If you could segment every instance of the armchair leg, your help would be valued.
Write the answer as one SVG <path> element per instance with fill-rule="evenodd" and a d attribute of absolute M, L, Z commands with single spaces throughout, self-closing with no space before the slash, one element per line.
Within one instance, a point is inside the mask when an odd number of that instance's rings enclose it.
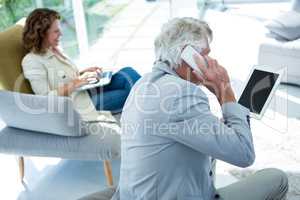
<path fill-rule="evenodd" d="M 24 176 L 24 157 L 21 156 L 19 157 L 18 158 L 19 171 L 20 181 L 23 182 Z"/>
<path fill-rule="evenodd" d="M 104 163 L 104 170 L 108 186 L 113 186 L 113 179 L 111 165 L 109 161 L 105 160 Z"/>

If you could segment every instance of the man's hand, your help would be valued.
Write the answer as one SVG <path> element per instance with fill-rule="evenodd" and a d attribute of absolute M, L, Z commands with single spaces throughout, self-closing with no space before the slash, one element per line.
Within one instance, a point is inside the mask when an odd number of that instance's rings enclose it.
<path fill-rule="evenodd" d="M 193 71 L 194 74 L 202 85 L 206 86 L 211 92 L 215 94 L 218 100 L 221 105 L 226 102 L 235 102 L 236 100 L 234 96 L 234 94 L 230 84 L 230 80 L 227 72 L 225 68 L 218 64 L 218 62 L 214 59 L 210 57 L 206 56 L 205 56 L 208 66 L 206 67 L 201 64 L 200 58 L 196 55 L 195 54 L 194 58 L 200 70 L 202 71 L 203 75 L 199 74 L 197 71 Z"/>

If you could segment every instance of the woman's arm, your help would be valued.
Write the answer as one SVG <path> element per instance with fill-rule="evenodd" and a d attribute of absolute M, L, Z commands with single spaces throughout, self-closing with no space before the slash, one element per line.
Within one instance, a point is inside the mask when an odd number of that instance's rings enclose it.
<path fill-rule="evenodd" d="M 29 80 L 32 89 L 35 94 L 46 95 L 59 95 L 59 93 L 58 89 L 55 89 L 51 90 L 48 83 L 47 73 L 43 66 L 44 65 L 37 60 L 27 55 L 22 61 L 22 65 L 24 76 L 25 78 Z"/>
<path fill-rule="evenodd" d="M 68 96 L 77 88 L 83 85 L 88 83 L 88 81 L 86 77 L 76 77 L 78 78 L 74 79 L 68 83 L 63 85 L 62 86 L 58 88 L 58 94 L 62 96 Z"/>
<path fill-rule="evenodd" d="M 76 88 L 81 86 L 82 85 L 88 83 L 87 78 L 83 77 L 78 77 L 69 82 L 70 83 L 63 84 L 57 88 L 53 89 L 50 88 L 48 81 L 47 72 L 42 63 L 41 63 L 36 59 L 31 58 L 29 57 L 25 57 L 22 62 L 22 66 L 24 75 L 26 79 L 28 79 L 31 85 L 32 89 L 35 94 L 46 95 L 50 95 L 67 96 L 73 92 Z"/>

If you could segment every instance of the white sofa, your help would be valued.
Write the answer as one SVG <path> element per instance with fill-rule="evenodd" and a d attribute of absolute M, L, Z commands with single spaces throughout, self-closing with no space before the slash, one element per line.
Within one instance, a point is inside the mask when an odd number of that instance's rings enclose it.
<path fill-rule="evenodd" d="M 258 61 L 258 65 L 264 65 L 274 68 L 272 69 L 282 68 L 286 68 L 287 76 L 281 81 L 284 82 L 299 85 L 300 87 L 300 36 L 295 39 L 290 40 L 285 37 L 285 39 L 274 39 L 277 37 L 272 37 L 268 36 L 265 40 L 260 46 L 259 50 Z M 273 30 L 280 34 L 277 36 L 282 36 L 291 35 L 295 36 L 295 33 L 299 34 L 300 27 L 298 28 L 300 21 L 300 0 L 294 0 L 292 3 L 292 8 L 290 12 L 286 12 L 286 17 L 281 15 L 281 20 L 285 21 L 293 28 L 289 29 L 285 24 L 281 24 L 279 19 L 274 19 L 274 22 L 278 24 L 279 27 L 272 28 L 269 30 Z M 290 17 L 290 21 L 289 21 L 288 17 Z"/>
<path fill-rule="evenodd" d="M 258 65 L 264 65 L 269 66 L 275 69 L 285 68 L 287 73 L 287 79 L 283 79 L 282 83 L 285 82 L 293 84 L 300 85 L 300 39 L 292 41 L 281 41 L 271 38 L 267 38 L 260 46 L 258 60 Z"/>

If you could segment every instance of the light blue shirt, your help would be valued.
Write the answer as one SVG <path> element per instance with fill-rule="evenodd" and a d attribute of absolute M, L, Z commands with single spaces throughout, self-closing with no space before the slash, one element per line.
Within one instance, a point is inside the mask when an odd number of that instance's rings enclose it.
<path fill-rule="evenodd" d="M 249 121 L 249 110 L 235 102 L 222 104 L 224 123 L 211 113 L 207 96 L 198 86 L 181 78 L 163 62 L 156 62 L 152 72 L 141 78 L 134 86 L 125 104 L 121 120 L 122 130 L 121 165 L 119 189 L 121 200 L 193 200 L 213 200 L 216 193 L 213 183 L 212 172 L 212 157 L 240 167 L 246 167 L 254 163 L 255 155 Z"/>

